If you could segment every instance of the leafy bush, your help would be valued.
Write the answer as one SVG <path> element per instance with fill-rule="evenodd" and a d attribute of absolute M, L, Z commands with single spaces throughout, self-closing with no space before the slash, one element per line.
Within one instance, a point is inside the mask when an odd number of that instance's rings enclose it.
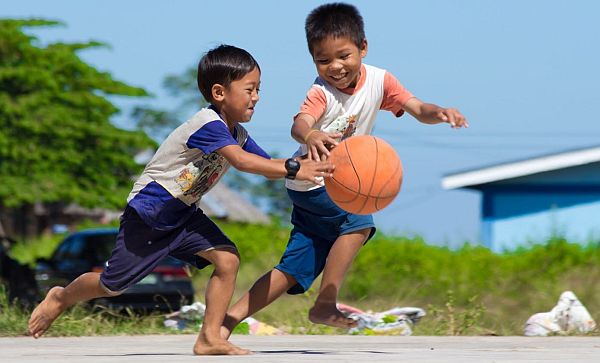
<path fill-rule="evenodd" d="M 560 294 L 566 290 L 573 290 L 596 320 L 600 319 L 600 290 L 596 287 L 600 277 L 600 249 L 597 242 L 584 246 L 573 244 L 559 237 L 508 253 L 496 254 L 483 247 L 466 245 L 457 250 L 429 245 L 420 238 L 408 238 L 379 234 L 359 252 L 340 292 L 340 301 L 367 310 L 380 311 L 399 306 L 420 306 L 429 312 L 414 329 L 414 334 L 477 334 L 520 335 L 527 317 L 537 312 L 549 311 L 556 303 Z M 267 226 L 223 223 L 219 222 L 220 227 L 238 246 L 242 259 L 234 300 L 249 289 L 256 279 L 277 264 L 288 240 L 289 228 L 275 223 Z M 318 292 L 319 280 L 306 294 L 298 296 L 283 296 L 267 308 L 255 315 L 257 319 L 294 333 L 317 334 L 341 333 L 337 330 L 308 323 L 307 314 Z M 46 255 L 50 245 L 56 245 L 55 239 L 48 238 L 15 247 L 15 254 L 27 254 L 29 261 L 38 252 Z M 90 317 L 76 310 L 65 319 L 76 334 L 110 334 L 110 329 L 77 329 L 78 320 Z M 211 272 L 210 268 L 194 272 L 193 278 L 198 300 L 203 301 L 204 290 Z M 26 314 L 14 313 L 12 319 L 3 313 L 0 322 L 2 329 L 20 319 L 24 322 Z M 150 324 L 159 332 L 158 323 L 148 320 L 124 324 L 133 332 L 141 332 L 139 325 Z M 92 318 L 104 322 L 107 317 L 100 315 Z"/>

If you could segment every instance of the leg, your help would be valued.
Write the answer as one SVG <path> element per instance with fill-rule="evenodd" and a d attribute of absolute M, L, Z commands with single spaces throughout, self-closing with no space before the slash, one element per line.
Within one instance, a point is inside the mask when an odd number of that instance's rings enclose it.
<path fill-rule="evenodd" d="M 207 286 L 205 299 L 206 305 L 206 310 L 202 327 L 193 349 L 194 354 L 199 355 L 238 355 L 249 354 L 249 351 L 235 346 L 221 337 L 220 330 L 227 309 L 231 300 L 235 286 L 236 277 L 239 266 L 239 256 L 235 250 L 231 249 L 212 249 L 214 250 L 205 251 L 198 253 L 199 256 L 211 262 L 215 268 L 210 278 Z"/>
<path fill-rule="evenodd" d="M 273 269 L 257 280 L 248 292 L 237 301 L 227 312 L 221 331 L 221 336 L 227 340 L 234 329 L 241 321 L 259 311 L 281 296 L 286 291 L 296 284 L 296 280 L 290 275 L 277 269 Z"/>
<path fill-rule="evenodd" d="M 346 317 L 336 308 L 338 293 L 346 273 L 350 267 L 354 258 L 367 239 L 370 233 L 370 228 L 348 233 L 337 238 L 330 251 L 325 266 L 318 296 L 313 307 L 309 310 L 309 320 L 314 323 L 322 324 L 342 328 L 351 328 L 356 326 L 356 322 L 352 319 Z"/>
<path fill-rule="evenodd" d="M 277 267 L 267 273 L 257 280 L 249 291 L 228 311 L 220 334 L 227 339 L 236 325 L 240 322 L 268 305 L 279 297 L 285 292 L 297 285 L 302 288 L 291 293 L 301 293 L 305 287 L 310 285 L 315 277 L 315 271 L 323 268 L 327 254 L 329 250 L 329 245 L 315 243 L 311 237 L 294 228 L 291 232 L 286 249 Z"/>
<path fill-rule="evenodd" d="M 115 294 L 110 294 L 100 285 L 100 273 L 89 272 L 81 275 L 66 287 L 55 287 L 51 288 L 45 298 L 34 310 L 29 321 L 29 334 L 35 338 L 39 338 L 51 325 L 58 316 L 69 307 L 79 302 L 86 301 L 95 298 L 112 296 Z"/>

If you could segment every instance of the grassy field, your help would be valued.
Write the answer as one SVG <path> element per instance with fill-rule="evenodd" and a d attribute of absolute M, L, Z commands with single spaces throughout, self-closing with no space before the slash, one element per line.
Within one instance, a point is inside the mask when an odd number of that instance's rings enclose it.
<path fill-rule="evenodd" d="M 520 335 L 528 317 L 537 312 L 551 311 L 563 291 L 572 289 L 598 322 L 600 317 L 600 291 L 597 286 L 600 279 L 600 250 L 596 242 L 583 247 L 558 238 L 507 254 L 494 254 L 485 248 L 466 246 L 458 250 L 428 245 L 423 240 L 379 235 L 364 247 L 356 259 L 341 291 L 340 301 L 366 310 L 381 311 L 398 306 L 414 306 L 426 309 L 429 314 L 414 328 L 414 334 L 429 335 L 470 334 Z M 236 295 L 245 292 L 257 277 L 274 266 L 286 244 L 288 231 L 275 229 L 249 232 L 235 226 L 224 226 L 225 231 L 237 242 L 243 257 Z M 313 302 L 319 285 L 318 280 L 306 294 L 299 296 L 285 296 L 254 316 L 258 319 L 296 332 L 321 333 L 327 330 L 308 323 L 307 313 Z M 207 273 L 199 271 L 196 277 L 198 292 L 203 289 Z"/>
<path fill-rule="evenodd" d="M 571 244 L 559 237 L 512 253 L 495 254 L 484 248 L 468 246 L 455 250 L 428 245 L 421 239 L 412 239 L 378 234 L 358 255 L 341 292 L 340 301 L 367 310 L 380 311 L 399 306 L 414 306 L 424 308 L 428 314 L 414 328 L 414 335 L 522 335 L 525 320 L 534 313 L 550 311 L 563 291 L 571 290 L 577 295 L 596 321 L 600 321 L 600 249 L 597 242 L 591 242 L 586 246 Z M 258 277 L 276 265 L 287 240 L 289 229 L 277 225 L 259 226 L 220 224 L 226 234 L 237 243 L 242 259 L 235 299 L 247 290 Z M 50 331 L 50 335 L 135 334 L 154 333 L 177 333 L 162 327 L 163 315 L 139 317 L 132 314 L 123 316 L 107 311 L 93 313 L 81 307 L 76 307 L 60 318 Z M 318 281 L 304 295 L 284 296 L 253 317 L 292 333 L 316 334 L 343 333 L 343 331 L 311 324 L 307 318 L 307 313 L 313 302 L 319 285 Z M 24 335 L 28 313 L 9 305 L 5 298 L 0 298 L 0 335 Z M 17 246 L 12 253 L 22 261 L 33 261 L 35 257 L 48 255 L 60 239 L 48 238 Z M 194 272 L 193 278 L 197 293 L 196 300 L 204 301 L 203 294 L 211 268 Z"/>

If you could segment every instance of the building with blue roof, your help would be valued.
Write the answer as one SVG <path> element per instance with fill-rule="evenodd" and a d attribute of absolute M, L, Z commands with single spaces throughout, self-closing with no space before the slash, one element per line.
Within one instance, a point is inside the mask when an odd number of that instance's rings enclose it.
<path fill-rule="evenodd" d="M 501 252 L 536 243 L 541 243 L 556 235 L 562 236 L 571 242 L 586 244 L 591 241 L 600 241 L 600 145 L 583 149 L 569 151 L 455 173 L 444 176 L 442 180 L 443 188 L 449 190 L 463 188 L 482 192 L 480 242 L 495 252 Z"/>

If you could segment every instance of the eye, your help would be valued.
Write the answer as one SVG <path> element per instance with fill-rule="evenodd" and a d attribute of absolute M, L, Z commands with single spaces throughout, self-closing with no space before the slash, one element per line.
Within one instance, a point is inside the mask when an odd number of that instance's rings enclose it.
<path fill-rule="evenodd" d="M 340 58 L 344 60 L 349 58 L 351 55 L 352 54 L 345 54 L 340 57 Z"/>
<path fill-rule="evenodd" d="M 319 64 L 328 64 L 329 62 L 329 60 L 327 59 L 316 59 L 315 62 Z"/>

